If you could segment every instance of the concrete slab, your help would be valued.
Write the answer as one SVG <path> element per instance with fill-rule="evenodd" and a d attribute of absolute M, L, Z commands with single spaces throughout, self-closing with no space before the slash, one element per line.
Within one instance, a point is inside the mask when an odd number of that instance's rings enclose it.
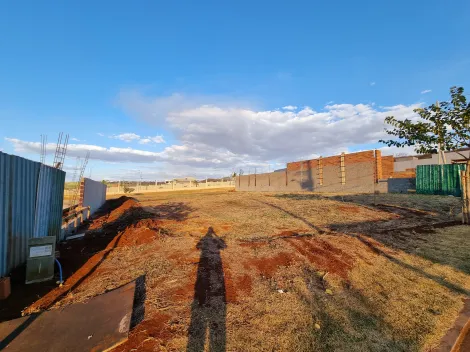
<path fill-rule="evenodd" d="M 42 313 L 5 322 L 0 325 L 0 350 L 4 349 L 9 352 L 29 351 L 42 352 L 48 351 L 53 352 L 66 351 L 70 352 L 87 351 L 106 351 L 122 343 L 127 339 L 131 320 L 135 289 L 135 281 L 122 287 L 91 299 L 86 302 L 74 304 L 61 309 L 50 310 Z"/>

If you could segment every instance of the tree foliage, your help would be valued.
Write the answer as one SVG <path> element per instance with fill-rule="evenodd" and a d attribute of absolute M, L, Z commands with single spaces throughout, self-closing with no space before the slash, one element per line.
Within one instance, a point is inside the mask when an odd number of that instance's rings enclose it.
<path fill-rule="evenodd" d="M 414 146 L 416 152 L 421 154 L 430 153 L 437 154 L 439 150 L 450 151 L 470 147 L 470 105 L 464 95 L 464 89 L 461 87 L 452 87 L 450 90 L 451 101 L 436 103 L 424 108 L 420 108 L 413 110 L 419 115 L 419 119 L 412 119 L 399 120 L 392 116 L 386 117 L 385 122 L 393 128 L 385 131 L 389 134 L 396 139 L 384 140 L 379 141 L 390 146 L 402 147 L 409 146 Z M 464 154 L 458 153 L 461 155 L 468 160 Z"/>

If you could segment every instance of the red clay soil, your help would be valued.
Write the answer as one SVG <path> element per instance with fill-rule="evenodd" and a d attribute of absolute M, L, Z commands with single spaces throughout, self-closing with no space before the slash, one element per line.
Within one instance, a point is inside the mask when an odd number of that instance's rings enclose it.
<path fill-rule="evenodd" d="M 169 296 L 171 296 L 173 301 L 178 302 L 185 302 L 190 301 L 193 299 L 194 295 L 194 290 L 195 274 L 193 279 L 189 281 L 184 285 L 175 289 L 173 292 L 169 292 Z"/>
<path fill-rule="evenodd" d="M 348 273 L 352 267 L 353 262 L 352 257 L 339 249 L 324 241 L 317 240 L 297 239 L 287 239 L 288 243 L 304 256 L 312 263 L 320 269 L 325 270 L 331 273 L 336 274 L 345 279 L 347 279 Z"/>
<path fill-rule="evenodd" d="M 247 274 L 242 275 L 234 277 L 230 270 L 224 268 L 225 285 L 226 297 L 226 303 L 238 303 L 242 297 L 251 294 L 252 288 L 252 278 Z"/>
<path fill-rule="evenodd" d="M 136 350 L 141 351 L 157 351 L 164 346 L 164 342 L 171 338 L 173 334 L 168 323 L 171 317 L 166 314 L 157 312 L 149 319 L 143 321 L 130 332 L 128 340 L 114 349 L 113 352 L 124 352 Z"/>
<path fill-rule="evenodd" d="M 224 272 L 225 294 L 225 298 L 227 303 L 236 303 L 238 300 L 237 288 L 235 283 L 233 279 L 233 276 L 231 270 L 226 267 L 223 268 Z"/>
<path fill-rule="evenodd" d="M 297 236 L 302 233 L 305 233 L 305 230 L 286 230 L 274 235 L 277 237 L 293 237 Z"/>
<path fill-rule="evenodd" d="M 130 208 L 139 206 L 138 202 L 136 200 L 132 199 L 128 199 L 118 208 L 112 211 L 109 215 L 107 219 L 107 223 L 112 222 L 117 220 L 121 217 L 122 217 L 124 213 L 130 209 Z"/>
<path fill-rule="evenodd" d="M 109 200 L 102 206 L 98 212 L 93 215 L 92 220 L 81 229 L 78 230 L 78 232 L 82 232 L 80 230 L 92 230 L 101 229 L 104 225 L 117 220 L 128 210 L 133 207 L 139 206 L 139 203 L 135 200 L 128 197 L 122 196 L 121 198 Z"/>
<path fill-rule="evenodd" d="M 87 231 L 84 239 L 64 244 L 65 249 L 63 254 L 65 266 L 69 266 L 69 261 L 85 262 L 72 274 L 66 280 L 62 287 L 57 287 L 26 308 L 23 313 L 28 314 L 41 310 L 47 309 L 58 301 L 65 294 L 72 291 L 92 275 L 96 273 L 99 266 L 116 247 L 133 246 L 151 242 L 159 238 L 159 221 L 150 218 L 154 215 L 143 210 L 135 200 L 127 197 L 122 197 L 116 200 L 108 201 L 104 208 L 86 226 Z M 90 251 L 95 254 L 86 259 Z M 117 209 L 111 208 L 119 201 Z M 113 209 L 106 213 L 106 208 Z"/>
<path fill-rule="evenodd" d="M 320 270 L 324 270 L 337 275 L 347 280 L 348 273 L 352 267 L 353 262 L 353 258 L 338 248 L 325 241 L 319 239 L 301 238 L 294 238 L 299 235 L 297 231 L 284 231 L 277 235 L 284 239 L 298 252 L 305 257 Z M 293 256 L 286 252 L 282 252 L 272 257 L 252 259 L 244 263 L 245 269 L 251 269 L 255 268 L 265 277 L 272 277 L 280 266 L 288 266 L 295 260 Z M 259 248 L 267 244 L 266 240 L 257 242 L 243 242 L 239 244 L 242 247 Z"/>
<path fill-rule="evenodd" d="M 292 255 L 286 252 L 282 252 L 272 257 L 258 258 L 249 260 L 244 263 L 244 266 L 248 269 L 254 268 L 259 271 L 261 275 L 268 278 L 272 277 L 279 267 L 288 266 L 294 261 Z"/>
<path fill-rule="evenodd" d="M 118 242 L 115 247 L 135 246 L 143 244 L 149 243 L 160 238 L 159 224 L 161 223 L 157 220 L 151 219 L 144 219 L 139 221 L 135 224 L 129 226 L 120 234 Z M 110 247 L 111 243 L 107 246 Z"/>
<path fill-rule="evenodd" d="M 246 274 L 244 275 L 238 276 L 235 281 L 236 281 L 236 287 L 245 294 L 250 294 L 252 290 L 252 277 Z"/>

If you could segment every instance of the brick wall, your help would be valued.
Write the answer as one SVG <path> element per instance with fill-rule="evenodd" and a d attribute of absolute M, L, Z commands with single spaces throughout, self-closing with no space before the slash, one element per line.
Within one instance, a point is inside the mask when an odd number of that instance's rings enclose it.
<path fill-rule="evenodd" d="M 374 162 L 374 150 L 345 154 L 345 165 L 349 165 L 357 163 L 368 162 Z M 312 168 L 318 168 L 318 159 L 310 159 L 312 160 L 307 160 L 287 163 L 287 171 L 295 171 L 306 170 Z M 321 158 L 323 167 L 328 166 L 340 166 L 341 157 L 342 156 L 338 155 Z"/>
<path fill-rule="evenodd" d="M 404 171 L 394 172 L 392 173 L 391 178 L 416 178 L 416 169 L 412 168 L 409 168 Z"/>
<path fill-rule="evenodd" d="M 292 162 L 287 164 L 286 172 L 278 175 L 270 174 L 243 176 L 237 179 L 236 189 L 247 191 L 301 191 L 334 192 L 372 193 L 376 191 L 380 191 L 382 185 L 385 192 L 389 188 L 386 180 L 391 177 L 398 178 L 415 178 L 414 170 L 398 173 L 393 172 L 394 160 L 393 156 L 382 157 L 381 150 L 371 150 L 354 153 L 344 154 L 344 174 L 341 168 L 341 155 L 338 155 L 315 159 Z M 385 180 L 383 184 L 379 185 L 379 180 Z M 256 176 L 258 179 L 255 186 L 254 180 Z"/>
<path fill-rule="evenodd" d="M 382 157 L 382 178 L 386 179 L 391 177 L 394 171 L 394 157 L 392 156 L 386 156 Z"/>

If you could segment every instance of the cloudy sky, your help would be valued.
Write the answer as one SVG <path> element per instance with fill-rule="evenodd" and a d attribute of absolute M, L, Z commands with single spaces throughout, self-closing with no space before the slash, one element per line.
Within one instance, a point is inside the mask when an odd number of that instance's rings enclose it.
<path fill-rule="evenodd" d="M 207 177 L 227 175 L 239 169 L 265 171 L 283 167 L 289 161 L 381 147 L 385 154 L 413 151 L 391 149 L 377 143 L 384 135 L 384 117 L 391 115 L 401 118 L 412 118 L 414 108 L 447 98 L 451 85 L 470 87 L 470 45 L 460 45 L 470 31 L 470 2 L 451 1 L 460 10 L 438 27 L 430 19 L 441 15 L 438 1 L 395 2 L 388 4 L 343 1 L 335 6 L 305 1 L 279 5 L 275 2 L 205 2 L 178 4 L 158 2 L 78 2 L 74 3 L 22 1 L 0 4 L 0 150 L 39 161 L 40 134 L 48 135 L 47 162 L 51 163 L 58 134 L 62 131 L 70 135 L 66 166 L 69 175 L 78 158 L 90 151 L 90 162 L 86 173 L 96 179 L 135 179 L 139 177 L 150 180 L 186 176 Z M 437 43 L 439 50 L 428 50 Z"/>

